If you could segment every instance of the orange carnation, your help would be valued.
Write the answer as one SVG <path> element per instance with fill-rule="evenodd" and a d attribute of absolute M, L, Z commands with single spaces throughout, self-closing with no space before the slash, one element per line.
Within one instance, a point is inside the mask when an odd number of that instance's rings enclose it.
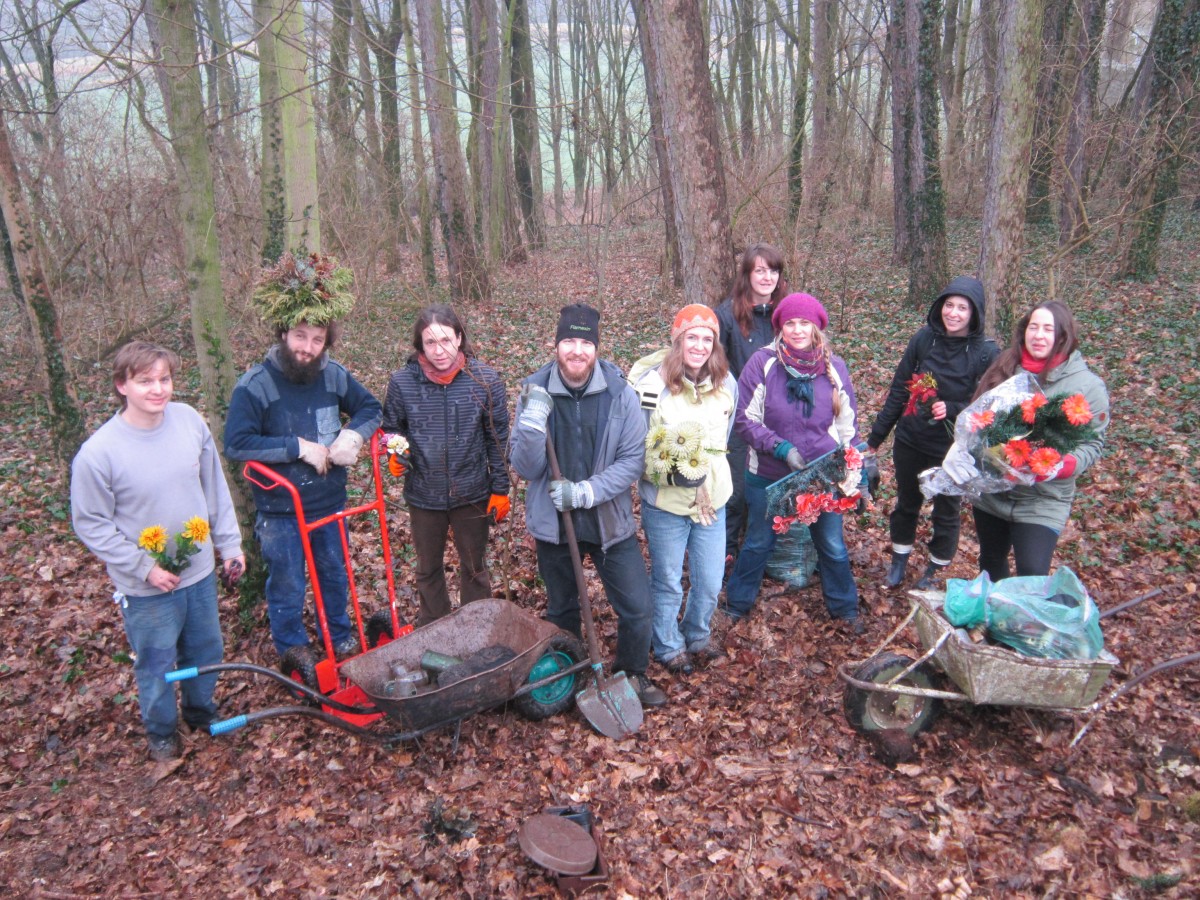
<path fill-rule="evenodd" d="M 1008 463 L 1016 469 L 1029 464 L 1031 455 L 1033 451 L 1029 442 L 1023 439 L 1013 439 L 1004 444 L 1003 451 Z"/>
<path fill-rule="evenodd" d="M 976 432 L 993 424 L 996 416 L 992 410 L 986 410 L 981 412 L 972 413 L 970 417 L 969 425 L 971 432 Z"/>
<path fill-rule="evenodd" d="M 1031 452 L 1029 459 L 1029 468 L 1036 476 L 1046 476 L 1061 460 L 1060 453 L 1052 448 L 1043 447 Z"/>
<path fill-rule="evenodd" d="M 1073 425 L 1079 426 L 1087 424 L 1093 416 L 1088 403 L 1082 394 L 1077 394 L 1066 398 L 1062 402 L 1062 409 L 1068 420 Z"/>
<path fill-rule="evenodd" d="M 1026 424 L 1033 425 L 1036 419 L 1037 410 L 1044 406 L 1048 402 L 1045 396 L 1041 394 L 1036 394 L 1021 403 L 1022 413 L 1022 419 Z"/>

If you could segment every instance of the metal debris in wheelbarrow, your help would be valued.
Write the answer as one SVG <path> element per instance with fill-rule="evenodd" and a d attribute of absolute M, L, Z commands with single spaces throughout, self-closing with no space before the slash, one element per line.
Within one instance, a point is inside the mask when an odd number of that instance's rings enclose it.
<path fill-rule="evenodd" d="M 341 671 L 370 698 L 373 703 L 405 731 L 417 732 L 448 724 L 473 713 L 505 703 L 527 680 L 531 670 L 554 638 L 562 633 L 558 628 L 503 599 L 493 598 L 470 602 L 449 615 L 344 663 Z M 427 651 L 465 659 L 482 650 L 498 646 L 510 648 L 516 655 L 501 664 L 444 686 L 432 685 L 410 696 L 397 696 L 386 689 L 399 665 L 411 671 L 419 671 L 423 654 Z"/>

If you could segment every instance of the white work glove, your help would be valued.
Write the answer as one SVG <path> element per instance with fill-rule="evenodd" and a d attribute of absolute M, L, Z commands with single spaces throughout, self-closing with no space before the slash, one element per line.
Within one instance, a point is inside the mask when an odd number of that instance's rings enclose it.
<path fill-rule="evenodd" d="M 546 432 L 546 423 L 552 409 L 553 402 L 548 392 L 539 385 L 525 384 L 521 392 L 521 403 L 522 409 L 517 423 L 543 434 Z"/>
<path fill-rule="evenodd" d="M 591 508 L 594 503 L 594 495 L 591 485 L 586 481 L 574 482 L 562 479 L 550 481 L 550 492 L 552 503 L 558 511 L 567 511 L 583 508 Z"/>
<path fill-rule="evenodd" d="M 300 459 L 312 466 L 319 475 L 326 475 L 329 469 L 329 449 L 318 443 L 301 438 L 298 438 L 300 450 Z"/>
<path fill-rule="evenodd" d="M 363 438 L 358 432 L 348 429 L 342 429 L 332 444 L 329 449 L 329 460 L 332 464 L 345 467 L 353 466 L 357 461 L 360 449 L 363 445 Z"/>
<path fill-rule="evenodd" d="M 981 474 L 975 464 L 972 456 L 957 444 L 953 444 L 942 463 L 942 469 L 952 481 L 959 485 L 964 485 Z"/>
<path fill-rule="evenodd" d="M 786 462 L 792 471 L 798 471 L 804 468 L 806 463 L 803 457 L 797 449 L 793 446 L 788 452 L 786 456 Z"/>

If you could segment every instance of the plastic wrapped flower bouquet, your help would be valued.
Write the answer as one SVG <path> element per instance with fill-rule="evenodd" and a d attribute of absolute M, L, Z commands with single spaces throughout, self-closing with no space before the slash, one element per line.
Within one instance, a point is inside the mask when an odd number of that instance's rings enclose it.
<path fill-rule="evenodd" d="M 921 489 L 926 498 L 939 494 L 976 496 L 1010 490 L 1018 484 L 1026 485 L 1053 477 L 1062 469 L 1063 457 L 1082 444 L 1095 438 L 1098 433 L 1089 404 L 1082 394 L 1046 397 L 1032 374 L 1022 371 L 978 398 L 959 415 L 955 428 L 955 440 L 941 467 L 927 470 L 920 475 Z"/>

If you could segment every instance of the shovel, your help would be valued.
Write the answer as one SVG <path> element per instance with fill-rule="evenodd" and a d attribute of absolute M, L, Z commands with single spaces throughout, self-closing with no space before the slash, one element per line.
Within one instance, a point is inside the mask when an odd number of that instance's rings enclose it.
<path fill-rule="evenodd" d="M 641 727 L 643 720 L 643 711 L 639 697 L 623 671 L 607 678 L 604 673 L 587 586 L 573 520 L 569 512 L 560 512 L 576 578 L 581 613 L 594 680 L 576 695 L 576 704 L 582 714 L 597 731 L 608 737 L 619 740 L 631 735 Z M 557 480 L 562 478 L 551 435 L 547 434 L 546 446 L 552 477 Z"/>

